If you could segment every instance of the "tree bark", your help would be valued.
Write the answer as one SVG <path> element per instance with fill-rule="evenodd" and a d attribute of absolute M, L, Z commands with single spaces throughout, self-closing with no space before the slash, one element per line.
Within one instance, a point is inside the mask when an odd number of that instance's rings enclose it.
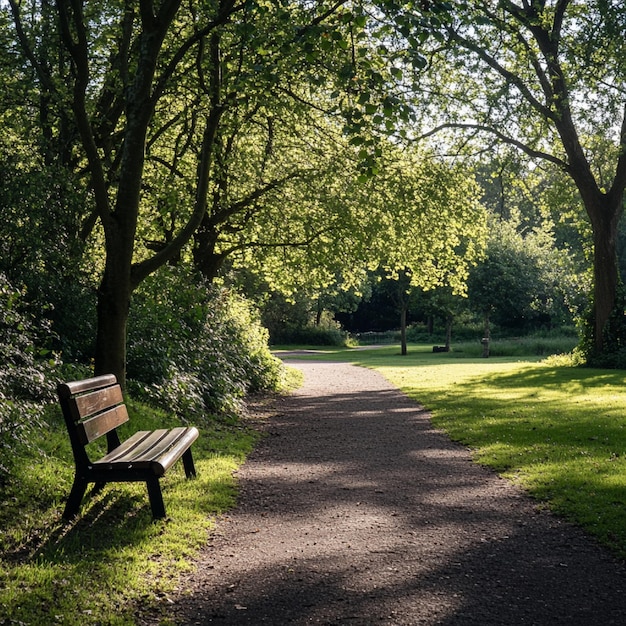
<path fill-rule="evenodd" d="M 200 226 L 194 234 L 193 258 L 195 266 L 206 279 L 211 282 L 216 278 L 226 259 L 227 255 L 216 252 L 216 247 L 219 236 L 219 233 L 209 214 L 205 213 Z"/>
<path fill-rule="evenodd" d="M 121 384 L 125 387 L 126 357 L 126 337 L 127 323 L 129 314 L 131 293 L 129 280 L 119 279 L 125 269 L 121 267 L 115 268 L 108 267 L 112 264 L 108 262 L 98 293 L 97 312 L 97 328 L 95 362 L 95 375 L 111 373 L 115 374 Z"/>
<path fill-rule="evenodd" d="M 407 327 L 407 306 L 402 304 L 401 311 L 400 320 L 401 334 L 401 355 L 405 356 L 408 352 L 407 347 Z"/>
<path fill-rule="evenodd" d="M 621 203 L 611 206 L 607 201 L 604 206 L 595 206 L 587 207 L 587 211 L 592 221 L 594 241 L 594 283 L 593 316 L 594 321 L 593 336 L 595 353 L 601 354 L 610 346 L 605 345 L 604 329 L 613 312 L 616 302 L 616 296 L 619 284 L 619 270 L 617 256 L 617 236 L 619 221 L 621 214 Z"/>

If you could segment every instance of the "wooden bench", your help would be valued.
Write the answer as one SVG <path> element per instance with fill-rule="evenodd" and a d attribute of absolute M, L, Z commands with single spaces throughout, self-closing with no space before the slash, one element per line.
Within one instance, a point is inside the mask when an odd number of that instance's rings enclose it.
<path fill-rule="evenodd" d="M 191 448 L 199 433 L 195 427 L 177 427 L 169 430 L 141 431 L 121 442 L 116 428 L 129 420 L 121 389 L 114 375 L 104 375 L 93 378 L 59 384 L 57 391 L 71 442 L 76 469 L 74 481 L 63 515 L 64 519 L 70 519 L 77 514 L 89 483 L 94 483 L 94 493 L 110 482 L 146 482 L 153 518 L 158 519 L 166 516 L 159 479 L 182 456 L 186 476 L 190 478 L 196 475 Z M 86 447 L 101 436 L 107 436 L 107 454 L 95 462 L 91 461 Z"/>

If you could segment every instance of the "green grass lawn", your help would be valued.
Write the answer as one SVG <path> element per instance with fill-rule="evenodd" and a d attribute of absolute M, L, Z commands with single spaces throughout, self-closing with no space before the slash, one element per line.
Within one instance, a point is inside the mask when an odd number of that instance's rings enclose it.
<path fill-rule="evenodd" d="M 379 371 L 391 382 L 432 412 L 435 425 L 471 449 L 476 461 L 492 468 L 520 485 L 550 508 L 582 526 L 621 557 L 626 557 L 626 372 L 550 365 L 536 357 L 468 358 L 454 352 L 433 354 L 430 346 L 409 346 L 409 355 L 401 357 L 397 346 L 373 350 L 338 351 L 308 358 L 347 360 Z"/>

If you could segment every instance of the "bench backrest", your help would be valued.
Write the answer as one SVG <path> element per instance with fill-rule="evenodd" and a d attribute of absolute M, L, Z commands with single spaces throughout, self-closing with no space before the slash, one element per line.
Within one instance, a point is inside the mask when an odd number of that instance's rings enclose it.
<path fill-rule="evenodd" d="M 129 420 L 121 389 L 114 375 L 104 375 L 84 380 L 58 384 L 57 391 L 77 464 L 90 463 L 85 450 L 86 445 L 103 435 L 107 436 L 108 452 L 121 444 L 115 428 Z"/>

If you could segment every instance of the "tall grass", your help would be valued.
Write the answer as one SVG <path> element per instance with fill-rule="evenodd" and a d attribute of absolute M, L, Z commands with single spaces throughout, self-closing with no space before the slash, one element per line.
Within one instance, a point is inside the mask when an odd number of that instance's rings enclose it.
<path fill-rule="evenodd" d="M 489 353 L 491 357 L 511 357 L 544 356 L 569 353 L 574 349 L 579 341 L 577 337 L 565 335 L 531 335 L 525 337 L 501 339 L 497 339 L 489 341 Z M 455 354 L 470 357 L 482 357 L 483 347 L 479 340 L 471 342 L 469 341 L 453 344 L 452 349 Z"/>

